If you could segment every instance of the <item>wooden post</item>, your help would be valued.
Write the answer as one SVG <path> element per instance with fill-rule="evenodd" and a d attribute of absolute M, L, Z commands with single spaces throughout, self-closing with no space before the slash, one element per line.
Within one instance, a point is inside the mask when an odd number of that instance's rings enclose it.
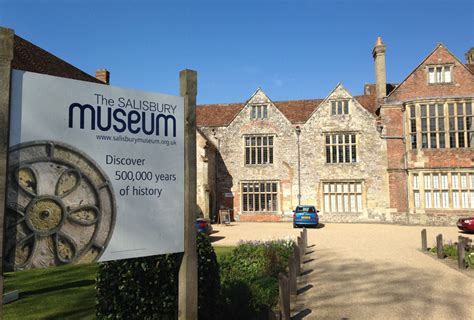
<path fill-rule="evenodd" d="M 289 293 L 288 278 L 284 275 L 280 273 L 279 276 L 279 303 L 282 316 L 282 320 L 290 320 L 290 298 Z"/>
<path fill-rule="evenodd" d="M 11 70 L 11 61 L 13 60 L 14 44 L 14 31 L 10 29 L 0 27 L 0 255 L 1 259 L 0 264 L 0 295 L 1 299 L 0 304 L 0 320 L 2 317 L 3 293 L 3 284 L 4 280 L 3 275 L 3 256 L 4 234 L 4 222 L 6 203 L 6 180 L 8 155 L 9 133 L 10 96 Z"/>
<path fill-rule="evenodd" d="M 187 70 L 180 71 L 180 95 L 184 97 L 184 115 L 185 119 L 184 138 L 184 200 L 184 253 L 179 272 L 179 288 L 178 311 L 178 318 L 182 320 L 194 320 L 198 318 L 198 303 L 197 299 L 198 295 L 197 268 L 196 233 L 195 221 L 196 217 L 196 111 L 197 81 L 197 71 Z"/>
<path fill-rule="evenodd" d="M 421 232 L 421 238 L 422 248 L 421 248 L 423 252 L 427 251 L 427 234 L 426 229 L 423 229 Z"/>
<path fill-rule="evenodd" d="M 304 226 L 303 231 L 303 243 L 305 251 L 306 251 L 306 250 L 308 246 L 307 230 Z"/>
<path fill-rule="evenodd" d="M 295 296 L 297 295 L 297 287 L 296 268 L 296 263 L 297 263 L 294 255 L 290 255 L 288 262 L 289 270 L 288 274 L 289 284 L 289 289 L 290 295 Z"/>
<path fill-rule="evenodd" d="M 293 244 L 293 255 L 295 259 L 296 275 L 296 276 L 300 276 L 301 274 L 301 268 L 300 263 L 301 265 L 300 255 L 300 251 L 297 245 L 295 244 Z"/>
<path fill-rule="evenodd" d="M 465 238 L 459 235 L 457 247 L 458 251 L 458 268 L 461 269 L 465 269 L 466 267 L 465 260 L 465 244 L 466 246 Z"/>
<path fill-rule="evenodd" d="M 442 234 L 438 234 L 437 238 L 436 236 L 437 250 L 437 257 L 440 259 L 444 259 L 443 247 L 443 243 Z"/>
<path fill-rule="evenodd" d="M 297 242 L 300 253 L 300 264 L 303 264 L 304 260 L 304 250 L 302 241 L 301 237 L 297 237 Z"/>

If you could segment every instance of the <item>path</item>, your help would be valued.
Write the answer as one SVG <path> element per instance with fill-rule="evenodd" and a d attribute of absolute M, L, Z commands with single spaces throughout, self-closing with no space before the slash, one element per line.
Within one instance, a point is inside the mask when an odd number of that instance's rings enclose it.
<path fill-rule="evenodd" d="M 308 252 L 303 269 L 305 274 L 298 280 L 299 294 L 297 300 L 297 307 L 293 314 L 293 319 L 474 319 L 474 309 L 472 305 L 474 298 L 474 277 L 466 275 L 419 251 L 421 226 L 407 226 L 368 224 L 327 224 L 322 228 L 308 230 Z M 301 229 L 293 229 L 290 223 L 233 223 L 233 226 L 215 226 L 214 245 L 234 245 L 241 239 L 258 240 L 298 235 Z M 459 234 L 455 227 L 426 227 L 428 235 L 428 246 L 433 246 L 437 233 L 442 233 L 445 239 L 457 240 Z M 474 238 L 473 234 L 467 237 Z"/>

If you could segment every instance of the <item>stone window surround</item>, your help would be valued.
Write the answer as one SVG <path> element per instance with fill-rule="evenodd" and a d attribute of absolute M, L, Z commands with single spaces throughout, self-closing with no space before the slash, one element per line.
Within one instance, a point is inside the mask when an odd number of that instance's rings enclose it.
<path fill-rule="evenodd" d="M 363 211 L 366 205 L 365 200 L 366 195 L 364 187 L 365 183 L 364 179 L 321 179 L 320 184 L 321 196 L 322 214 L 362 214 Z M 351 196 L 354 196 L 356 211 L 326 211 L 326 207 L 327 205 L 326 201 L 325 196 L 328 195 L 328 203 L 331 207 L 331 200 L 330 195 L 336 195 L 335 201 L 336 207 L 339 204 L 337 194 L 342 195 L 341 199 L 341 203 L 345 208 L 346 204 L 352 207 L 351 200 Z M 343 185 L 341 193 L 336 189 L 333 193 L 332 191 L 326 192 L 327 188 L 325 188 L 325 185 L 338 185 L 336 184 L 345 185 L 354 185 L 356 189 L 352 191 L 349 186 L 346 193 Z M 347 202 L 345 201 L 346 197 L 347 195 Z"/>
<path fill-rule="evenodd" d="M 342 165 L 340 164 L 349 165 L 353 165 L 358 163 L 360 159 L 358 155 L 359 145 L 359 131 L 325 131 L 322 132 L 324 147 L 325 162 L 323 163 L 326 165 Z M 332 138 L 329 146 L 326 142 L 327 136 L 331 136 L 334 135 L 350 135 L 348 136 L 355 135 L 355 143 L 348 143 L 349 148 L 349 152 L 350 162 L 339 162 L 339 155 L 336 162 L 327 162 L 327 147 L 338 146 L 339 144 L 332 143 Z M 352 161 L 352 146 L 356 147 L 355 148 L 355 162 Z M 345 144 L 340 144 L 345 147 L 348 144 L 344 143 Z M 337 148 L 337 155 L 339 150 Z"/>
<path fill-rule="evenodd" d="M 471 105 L 473 121 L 474 119 L 474 99 L 470 97 L 466 98 L 431 99 L 421 99 L 405 102 L 402 107 L 402 111 L 405 113 L 404 120 L 405 118 L 404 125 L 405 139 L 409 142 L 406 145 L 406 151 L 415 150 L 412 146 L 413 144 L 412 135 L 416 135 L 416 150 L 431 149 L 441 150 L 464 149 L 474 147 L 474 142 L 471 147 L 468 147 L 469 132 L 474 132 L 474 125 L 472 125 L 470 131 L 467 127 L 467 118 L 471 116 L 466 115 L 467 104 Z M 463 104 L 463 120 L 464 128 L 463 132 L 464 142 L 464 147 L 459 147 L 459 134 L 457 121 L 455 121 L 455 130 L 451 129 L 449 121 L 450 116 L 449 111 L 449 105 L 454 104 L 455 113 L 453 117 L 457 116 L 456 104 L 461 103 Z M 439 118 L 438 109 L 436 112 L 436 117 L 430 117 L 429 112 L 429 105 L 443 105 L 444 129 L 439 131 L 439 125 L 436 125 L 436 130 L 431 131 L 429 127 L 429 118 Z M 423 132 L 427 132 L 427 142 L 429 147 L 422 148 L 422 141 L 421 110 L 420 105 L 427 105 L 427 112 L 426 119 L 428 117 L 427 130 Z M 431 148 L 430 134 L 432 133 L 436 134 L 436 148 Z M 440 132 L 444 133 L 444 139 L 445 147 L 440 149 L 440 141 L 439 134 Z M 450 147 L 450 132 L 455 133 L 454 137 L 455 141 L 455 147 Z M 416 120 L 416 134 L 412 133 L 411 120 Z M 411 108 L 415 105 L 415 117 L 411 117 Z"/>
<path fill-rule="evenodd" d="M 279 201 L 280 181 L 276 180 L 243 180 L 239 182 L 240 193 L 241 195 L 240 203 L 241 201 L 241 213 L 278 213 Z M 260 187 L 258 191 L 244 191 L 244 186 L 247 185 L 247 189 L 249 184 L 254 184 L 253 189 L 257 184 Z M 264 207 L 270 207 L 271 210 L 248 210 L 251 205 L 255 208 L 256 202 L 261 209 Z M 261 191 L 261 185 L 264 184 L 265 190 Z M 262 204 L 262 195 L 265 200 Z M 268 190 L 268 186 L 270 186 L 270 190 Z M 253 198 L 248 196 L 253 195 Z M 258 201 L 254 201 L 257 199 L 258 197 Z M 250 200 L 250 199 L 252 199 L 252 204 Z"/>
<path fill-rule="evenodd" d="M 331 109 L 330 114 L 332 116 L 339 116 L 346 115 L 350 114 L 350 98 L 334 98 L 329 100 Z"/>
<path fill-rule="evenodd" d="M 245 167 L 250 167 L 259 166 L 257 167 L 266 166 L 273 166 L 274 162 L 275 148 L 275 142 L 276 134 L 272 133 L 267 134 L 265 133 L 259 133 L 257 134 L 247 134 L 243 135 L 243 153 L 244 157 L 243 162 Z M 255 163 L 250 163 L 252 162 L 251 157 L 251 152 L 252 146 L 247 146 L 246 143 L 247 138 L 256 138 L 261 137 L 262 145 L 259 146 L 255 145 Z M 267 138 L 267 144 L 263 146 L 263 137 Z M 249 150 L 249 163 L 247 163 L 247 150 Z M 263 162 L 265 157 L 265 149 L 266 151 L 267 162 Z M 259 154 L 262 163 L 257 163 Z M 271 145 L 268 138 L 272 138 L 271 141 Z"/>
<path fill-rule="evenodd" d="M 250 107 L 250 119 L 253 120 L 264 120 L 268 119 L 268 104 L 252 104 L 248 107 Z"/>
<path fill-rule="evenodd" d="M 425 65 L 426 79 L 427 86 L 428 85 L 439 85 L 454 84 L 453 73 L 454 63 L 446 63 L 442 64 L 429 64 Z M 441 67 L 442 69 L 442 79 L 440 82 L 436 81 L 436 72 L 436 68 L 438 68 Z M 448 82 L 444 80 L 445 76 L 445 68 L 448 67 L 450 72 L 450 81 Z M 429 69 L 432 69 L 430 68 L 435 68 L 434 78 L 434 82 L 430 82 L 430 74 Z"/>
<path fill-rule="evenodd" d="M 444 169 L 416 170 L 409 172 L 408 180 L 409 196 L 409 207 L 414 210 L 419 211 L 460 211 L 467 210 L 471 211 L 474 206 L 474 171 L 469 169 L 461 170 L 451 170 L 454 168 L 448 168 Z M 425 187 L 427 180 L 430 185 Z M 427 197 L 426 190 L 431 194 Z M 455 199 L 457 202 L 457 208 L 454 204 Z M 461 178 L 464 174 L 465 179 Z M 458 178 L 453 179 L 454 175 Z M 456 181 L 457 185 L 453 185 Z"/>

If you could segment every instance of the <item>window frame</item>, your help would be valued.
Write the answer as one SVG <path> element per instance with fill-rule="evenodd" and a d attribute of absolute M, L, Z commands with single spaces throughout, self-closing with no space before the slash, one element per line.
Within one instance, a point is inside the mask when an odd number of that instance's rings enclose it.
<path fill-rule="evenodd" d="M 474 147 L 474 100 L 468 99 L 452 99 L 450 100 L 426 100 L 411 102 L 405 104 L 405 137 L 410 142 L 406 144 L 407 151 L 429 149 L 433 150 L 462 149 L 469 149 Z M 435 111 L 434 115 L 430 110 L 431 106 L 434 106 Z M 426 112 L 422 113 L 424 105 Z"/>
<path fill-rule="evenodd" d="M 280 182 L 277 180 L 241 180 L 240 183 L 240 191 L 241 197 L 240 201 L 242 213 L 279 213 L 279 202 Z M 250 206 L 255 209 L 257 205 L 259 210 L 254 210 L 249 210 Z M 262 210 L 263 207 L 268 208 L 270 204 L 271 210 Z M 258 185 L 258 191 L 255 191 L 255 186 Z M 263 183 L 264 189 L 262 192 L 261 187 Z M 250 191 L 250 185 L 252 185 L 252 191 Z M 245 187 L 247 187 L 247 191 L 243 191 Z M 264 199 L 264 203 L 262 203 L 262 199 Z"/>
<path fill-rule="evenodd" d="M 364 180 L 359 179 L 349 180 L 346 179 L 342 180 L 321 180 L 322 207 L 325 214 L 362 214 L 365 209 L 365 205 Z M 342 205 L 343 211 L 339 211 L 339 206 Z M 354 204 L 352 204 L 352 195 L 354 198 Z M 337 190 L 341 184 L 341 191 Z M 334 203 L 336 211 L 332 209 Z M 344 210 L 347 205 L 349 211 Z M 351 211 L 354 207 L 356 211 Z M 334 186 L 334 191 L 332 190 L 332 186 Z M 352 190 L 351 186 L 355 188 Z M 347 192 L 345 186 L 347 186 Z"/>
<path fill-rule="evenodd" d="M 341 99 L 331 99 L 330 102 L 330 115 L 333 116 L 337 116 L 346 115 L 350 114 L 350 98 L 343 98 Z"/>
<path fill-rule="evenodd" d="M 453 76 L 453 70 L 454 64 L 450 63 L 446 63 L 448 64 L 430 64 L 425 66 L 426 70 L 427 84 L 430 85 L 437 85 L 450 84 L 454 83 Z M 449 70 L 449 81 L 446 81 L 446 70 Z M 430 70 L 433 69 L 433 81 L 431 81 Z M 439 68 L 441 68 L 441 71 L 438 71 Z"/>
<path fill-rule="evenodd" d="M 420 171 L 410 172 L 409 177 L 410 199 L 410 207 L 415 210 L 425 210 L 430 211 L 434 210 L 455 211 L 470 210 L 474 209 L 474 171 L 464 170 L 418 170 Z"/>
<path fill-rule="evenodd" d="M 244 151 L 243 156 L 244 166 L 269 166 L 274 164 L 275 146 L 275 134 L 247 134 L 243 136 L 243 147 Z M 256 142 L 253 145 L 253 139 Z M 246 143 L 249 139 L 249 144 Z M 260 145 L 258 144 L 260 139 Z"/>
<path fill-rule="evenodd" d="M 358 132 L 348 131 L 340 131 L 336 132 L 325 132 L 323 133 L 325 156 L 325 164 L 355 164 L 359 162 L 358 148 L 359 136 Z M 347 135 L 349 138 L 349 142 L 346 142 Z M 342 149 L 342 159 L 340 152 Z M 327 142 L 329 137 L 329 143 Z"/>
<path fill-rule="evenodd" d="M 267 120 L 268 118 L 269 111 L 268 108 L 268 104 L 254 104 L 250 105 L 250 120 Z"/>

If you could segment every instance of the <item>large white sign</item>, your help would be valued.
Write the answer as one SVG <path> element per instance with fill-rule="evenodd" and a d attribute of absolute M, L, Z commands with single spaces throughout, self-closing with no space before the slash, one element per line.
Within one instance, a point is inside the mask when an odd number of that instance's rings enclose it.
<path fill-rule="evenodd" d="M 110 86 L 14 70 L 12 74 L 11 119 L 7 206 L 7 238 L 6 251 L 7 269 L 13 270 L 43 267 L 72 263 L 113 260 L 183 251 L 184 129 L 184 101 L 182 97 L 124 89 Z"/>

